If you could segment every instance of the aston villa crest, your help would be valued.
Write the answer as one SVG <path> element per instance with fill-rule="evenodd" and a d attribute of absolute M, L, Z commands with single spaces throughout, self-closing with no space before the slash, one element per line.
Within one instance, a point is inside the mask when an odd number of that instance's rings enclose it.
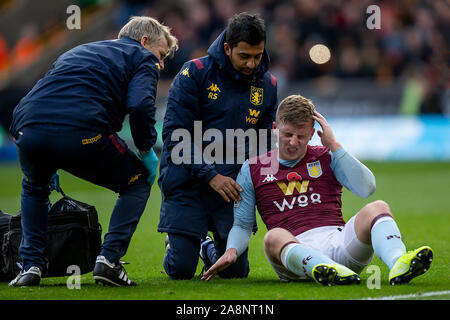
<path fill-rule="evenodd" d="M 307 163 L 307 168 L 309 176 L 313 178 L 317 178 L 321 176 L 322 174 L 322 170 L 321 165 L 319 160 L 311 163 Z"/>
<path fill-rule="evenodd" d="M 261 105 L 263 101 L 263 88 L 259 88 L 252 86 L 251 87 L 250 98 L 250 102 L 255 105 Z"/>

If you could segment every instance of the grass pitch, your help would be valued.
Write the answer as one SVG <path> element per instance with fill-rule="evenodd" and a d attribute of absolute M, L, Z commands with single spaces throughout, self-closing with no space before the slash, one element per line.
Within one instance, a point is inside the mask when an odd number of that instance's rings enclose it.
<path fill-rule="evenodd" d="M 139 287 L 127 288 L 104 287 L 95 284 L 91 273 L 82 275 L 80 289 L 67 289 L 67 277 L 42 279 L 40 288 L 9 288 L 6 283 L 0 283 L 0 300 L 117 300 L 282 300 L 329 300 L 381 298 L 406 299 L 450 299 L 450 279 L 448 275 L 450 268 L 450 163 L 376 163 L 366 162 L 367 166 L 374 172 L 377 180 L 377 191 L 369 199 L 361 199 L 345 190 L 343 197 L 343 217 L 347 220 L 369 201 L 382 199 L 388 202 L 401 231 L 408 250 L 425 244 L 434 248 L 435 258 L 430 270 L 424 275 L 414 279 L 409 285 L 388 286 L 388 269 L 376 256 L 371 265 L 379 266 L 381 273 L 381 282 L 378 288 L 372 278 L 374 274 L 365 269 L 361 274 L 360 286 L 324 287 L 312 282 L 294 283 L 280 283 L 265 257 L 262 244 L 265 228 L 260 219 L 258 220 L 259 230 L 251 240 L 249 253 L 250 271 L 248 279 L 237 279 L 227 280 L 216 277 L 208 283 L 202 282 L 198 276 L 191 280 L 176 281 L 170 280 L 163 270 L 162 264 L 165 234 L 161 234 L 156 231 L 159 216 L 160 194 L 158 186 L 154 184 L 151 196 L 124 260 L 132 263 L 126 267 L 129 277 L 139 283 Z M 61 171 L 60 176 L 61 185 L 67 194 L 76 199 L 96 206 L 104 233 L 107 229 L 109 218 L 117 197 L 113 192 L 81 180 Z M 13 215 L 19 210 L 22 174 L 17 164 L 0 164 L 0 209 Z M 61 196 L 53 192 L 50 200 L 55 201 Z M 202 265 L 200 260 L 198 268 L 199 275 Z"/>

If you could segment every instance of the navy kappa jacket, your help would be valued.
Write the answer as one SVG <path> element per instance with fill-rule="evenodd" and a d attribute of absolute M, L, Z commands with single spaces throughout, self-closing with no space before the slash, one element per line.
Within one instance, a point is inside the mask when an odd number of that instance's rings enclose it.
<path fill-rule="evenodd" d="M 167 107 L 162 131 L 163 145 L 160 166 L 159 184 L 162 194 L 161 218 L 158 229 L 161 232 L 177 232 L 201 237 L 204 231 L 197 223 L 199 215 L 205 214 L 205 207 L 212 208 L 205 202 L 212 201 L 220 207 L 226 205 L 228 212 L 226 225 L 233 221 L 232 208 L 213 190 L 207 183 L 218 173 L 236 179 L 242 163 L 236 159 L 240 150 L 233 141 L 226 140 L 226 129 L 270 129 L 274 120 L 277 106 L 277 86 L 275 77 L 268 72 L 269 56 L 265 50 L 259 66 L 250 80 L 241 76 L 232 66 L 224 51 L 225 30 L 211 45 L 206 56 L 186 62 L 174 79 L 169 92 Z M 203 149 L 213 142 L 217 142 L 216 135 L 223 137 L 223 142 L 218 141 L 218 145 L 222 144 L 224 148 L 218 148 L 209 154 L 219 157 L 211 160 L 223 159 L 223 163 L 202 158 L 202 148 L 195 150 L 193 142 L 200 139 Z M 189 133 L 191 139 L 191 150 L 182 148 L 180 143 L 190 144 L 179 136 Z M 234 149 L 234 159 L 227 158 L 226 153 Z M 245 148 L 245 158 L 248 157 L 249 145 L 247 141 Z M 202 136 L 208 128 L 213 137 Z M 191 160 L 180 164 L 180 157 Z M 198 194 L 205 190 L 210 195 L 204 194 L 199 198 Z"/>
<path fill-rule="evenodd" d="M 140 43 L 128 37 L 122 37 L 121 39 L 94 42 L 80 45 L 61 55 L 45 75 L 19 103 L 14 110 L 10 133 L 15 137 L 20 129 L 31 124 L 73 126 L 98 132 L 111 133 L 120 132 L 124 118 L 129 113 L 130 127 L 135 146 L 140 150 L 149 150 L 156 142 L 157 134 L 154 128 L 155 120 L 155 103 L 157 84 L 160 74 L 158 60 L 151 52 L 142 47 Z"/>

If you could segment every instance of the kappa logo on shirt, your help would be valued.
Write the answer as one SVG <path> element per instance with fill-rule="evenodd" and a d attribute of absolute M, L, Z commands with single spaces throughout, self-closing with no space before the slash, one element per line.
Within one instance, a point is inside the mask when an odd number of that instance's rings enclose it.
<path fill-rule="evenodd" d="M 266 176 L 262 182 L 272 182 L 276 180 L 278 180 L 273 174 L 270 174 L 266 175 Z"/>

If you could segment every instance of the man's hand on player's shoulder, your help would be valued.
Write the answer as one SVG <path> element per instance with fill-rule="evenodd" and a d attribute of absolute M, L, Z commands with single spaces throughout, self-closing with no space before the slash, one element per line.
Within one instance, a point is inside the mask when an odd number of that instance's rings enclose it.
<path fill-rule="evenodd" d="M 237 184 L 235 180 L 230 177 L 221 175 L 222 174 L 218 174 L 212 178 L 209 182 L 209 184 L 215 191 L 219 193 L 226 202 L 230 202 L 230 197 L 233 201 L 237 202 L 242 200 L 241 195 L 240 197 L 239 192 L 242 192 L 242 188 Z"/>

